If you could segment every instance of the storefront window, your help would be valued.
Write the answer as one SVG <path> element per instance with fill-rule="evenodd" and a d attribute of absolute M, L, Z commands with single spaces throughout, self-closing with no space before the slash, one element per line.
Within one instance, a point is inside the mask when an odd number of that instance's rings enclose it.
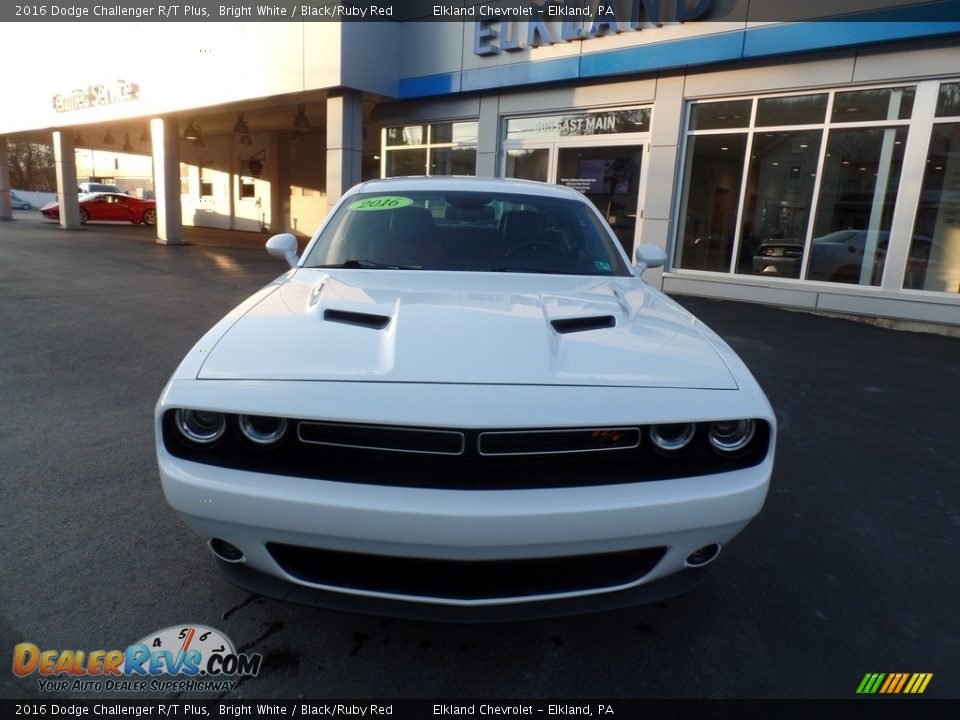
<path fill-rule="evenodd" d="M 939 90 L 936 112 L 936 117 L 960 116 L 960 83 L 944 83 Z"/>
<path fill-rule="evenodd" d="M 386 177 L 421 175 L 426 175 L 426 163 L 427 151 L 424 147 L 386 153 Z"/>
<path fill-rule="evenodd" d="M 707 270 L 725 272 L 729 271 L 736 225 L 739 199 L 747 140 L 747 134 L 712 134 L 690 137 L 687 144 L 685 182 L 680 216 L 682 224 L 678 256 L 674 265 L 686 269 Z"/>
<path fill-rule="evenodd" d="M 837 123 L 876 121 L 905 120 L 911 117 L 915 91 L 913 87 L 906 87 L 840 92 L 836 94 L 832 114 L 832 122 Z"/>
<path fill-rule="evenodd" d="M 938 124 L 934 126 L 926 162 L 914 234 L 911 243 L 903 287 L 907 289 L 960 293 L 960 122 Z M 960 116 L 960 102 L 953 111 Z M 960 85 L 953 86 L 960 91 Z"/>
<path fill-rule="evenodd" d="M 759 99 L 758 104 L 756 122 L 756 126 L 780 126 L 804 124 L 819 124 L 824 122 L 828 97 L 826 93 L 821 94 L 768 98 Z"/>
<path fill-rule="evenodd" d="M 734 100 L 732 101 L 710 102 L 694 104 L 691 109 L 689 130 L 697 130 L 744 128 L 749 126 L 753 100 Z"/>
<path fill-rule="evenodd" d="M 535 148 L 533 149 L 511 149 L 506 152 L 506 177 L 544 182 L 548 181 L 549 148 Z"/>
<path fill-rule="evenodd" d="M 867 285 L 880 284 L 901 172 L 906 128 L 859 128 L 832 130 L 829 137 L 806 279 Z"/>
<path fill-rule="evenodd" d="M 476 175 L 477 121 L 439 123 L 386 128 L 383 141 L 384 165 L 384 177 L 411 175 Z"/>
<path fill-rule="evenodd" d="M 799 277 L 807 228 L 816 181 L 816 172 L 822 133 L 819 129 L 759 134 L 754 136 L 747 182 L 737 272 Z"/>
<path fill-rule="evenodd" d="M 430 157 L 431 157 L 429 175 L 476 175 L 476 148 L 437 148 L 431 150 Z"/>
<path fill-rule="evenodd" d="M 671 266 L 675 268 L 878 286 L 882 283 L 916 88 L 894 87 L 694 103 L 690 110 L 677 238 Z M 941 98 L 941 107 L 955 101 Z"/>
<path fill-rule="evenodd" d="M 426 143 L 426 127 L 422 125 L 410 125 L 412 126 L 396 127 L 387 128 L 386 137 L 386 144 L 389 146 L 402 146 L 421 145 Z"/>

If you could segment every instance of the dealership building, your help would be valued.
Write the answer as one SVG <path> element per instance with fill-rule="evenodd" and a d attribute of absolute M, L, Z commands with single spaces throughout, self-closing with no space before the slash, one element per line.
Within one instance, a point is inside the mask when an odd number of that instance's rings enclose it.
<path fill-rule="evenodd" d="M 274 22 L 246 21 L 23 23 L 8 26 L 8 57 L 29 57 L 29 81 L 12 86 L 0 114 L 0 139 L 52 143 L 56 160 L 61 226 L 79 225 L 78 181 L 117 179 L 111 167 L 78 177 L 78 150 L 125 152 L 152 158 L 152 189 L 158 206 L 157 242 L 181 243 L 184 225 L 310 235 L 342 192 L 363 179 L 401 175 L 470 175 L 518 178 L 564 184 L 582 191 L 604 213 L 626 251 L 646 242 L 666 249 L 667 265 L 645 276 L 668 292 L 761 302 L 790 307 L 960 325 L 960 25 L 956 1 L 848 13 L 864 3 L 842 0 L 830 3 L 839 17 L 815 22 L 780 19 L 744 0 L 623 0 L 614 16 L 561 14 L 585 3 L 559 2 L 512 16 L 464 16 L 444 21 Z M 7 143 L 0 143 L 0 218 L 11 218 Z M 98 60 L 85 61 L 80 48 L 97 48 Z"/>

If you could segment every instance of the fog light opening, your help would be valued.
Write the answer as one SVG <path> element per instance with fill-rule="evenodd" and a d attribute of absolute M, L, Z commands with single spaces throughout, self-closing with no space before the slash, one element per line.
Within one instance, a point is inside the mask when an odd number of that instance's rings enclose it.
<path fill-rule="evenodd" d="M 703 567 L 711 563 L 716 559 L 720 552 L 721 548 L 719 544 L 714 543 L 705 546 L 693 552 L 686 558 L 685 565 L 692 568 Z"/>
<path fill-rule="evenodd" d="M 212 538 L 209 542 L 209 547 L 215 556 L 224 561 L 234 563 L 242 561 L 244 558 L 243 552 L 238 548 L 232 544 L 219 538 Z"/>

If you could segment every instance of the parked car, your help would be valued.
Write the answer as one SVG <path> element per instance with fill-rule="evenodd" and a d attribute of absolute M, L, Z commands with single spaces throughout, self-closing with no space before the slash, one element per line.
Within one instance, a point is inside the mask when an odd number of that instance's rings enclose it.
<path fill-rule="evenodd" d="M 12 209 L 29 210 L 35 209 L 33 205 L 27 201 L 19 197 L 16 193 L 11 190 L 10 195 L 11 205 Z"/>
<path fill-rule="evenodd" d="M 823 236 L 813 239 L 807 279 L 813 280 L 859 284 L 865 251 L 871 232 L 866 230 L 848 229 L 835 231 Z M 753 271 L 758 274 L 777 275 L 799 278 L 804 246 L 796 241 L 768 241 L 760 246 L 753 258 Z M 922 278 L 925 272 L 926 260 L 930 252 L 930 239 L 923 236 L 914 236 L 911 244 L 909 272 L 910 278 Z M 886 231 L 875 231 L 875 251 L 870 261 L 870 284 L 878 285 L 882 279 L 890 233 Z"/>
<path fill-rule="evenodd" d="M 642 271 L 666 261 L 662 249 L 640 244 L 631 263 L 605 219 L 583 195 L 569 188 L 525 181 L 455 178 L 401 178 L 367 182 L 345 193 L 299 257 L 294 235 L 275 235 L 266 244 L 270 254 L 287 260 L 291 269 L 241 304 L 198 341 L 160 395 L 155 415 L 158 467 L 166 500 L 206 543 L 222 571 L 242 588 L 286 600 L 375 613 L 463 620 L 543 616 L 641 603 L 687 591 L 764 504 L 772 469 L 776 426 L 773 412 L 758 384 L 728 345 L 689 313 L 640 278 Z"/>
<path fill-rule="evenodd" d="M 89 220 L 100 221 L 126 221 L 137 224 L 155 225 L 157 220 L 156 209 L 156 204 L 154 200 L 143 200 L 123 194 L 99 192 L 82 194 L 79 198 L 81 224 Z M 40 209 L 43 216 L 52 220 L 59 220 L 59 206 L 58 202 L 52 202 Z"/>

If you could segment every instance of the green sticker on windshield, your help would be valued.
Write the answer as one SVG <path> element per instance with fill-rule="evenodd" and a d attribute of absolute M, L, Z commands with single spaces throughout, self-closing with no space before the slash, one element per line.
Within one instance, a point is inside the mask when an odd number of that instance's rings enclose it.
<path fill-rule="evenodd" d="M 352 210 L 362 211 L 389 210 L 411 205 L 414 201 L 410 198 L 395 196 L 381 196 L 370 198 L 356 200 L 347 207 Z"/>

